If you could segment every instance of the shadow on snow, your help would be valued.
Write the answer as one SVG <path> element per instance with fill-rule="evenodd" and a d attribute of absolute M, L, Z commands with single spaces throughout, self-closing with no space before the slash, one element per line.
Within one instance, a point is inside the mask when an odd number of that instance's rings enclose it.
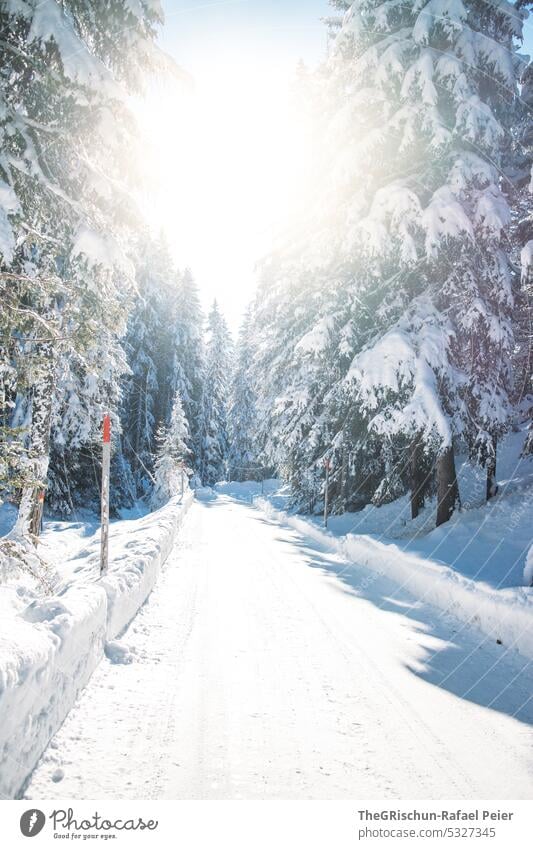
<path fill-rule="evenodd" d="M 364 567 L 342 560 L 320 543 L 259 513 L 254 513 L 255 520 L 278 530 L 278 540 L 296 545 L 304 555 L 309 566 L 336 576 L 344 592 L 367 602 L 380 610 L 398 617 L 398 625 L 409 628 L 409 635 L 413 641 L 413 660 L 403 663 L 404 668 L 428 683 L 442 688 L 460 698 L 508 715 L 523 723 L 533 724 L 533 670 L 530 661 L 514 650 L 498 644 L 485 634 L 438 608 L 415 598 L 392 580 Z M 227 496 L 218 496 L 200 498 L 205 507 L 215 508 L 232 502 L 241 506 L 246 503 Z"/>

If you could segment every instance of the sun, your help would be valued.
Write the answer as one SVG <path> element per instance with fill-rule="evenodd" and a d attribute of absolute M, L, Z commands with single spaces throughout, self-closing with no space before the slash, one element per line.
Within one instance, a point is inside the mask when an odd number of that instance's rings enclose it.
<path fill-rule="evenodd" d="M 270 249 L 286 217 L 305 191 L 307 170 L 311 159 L 312 138 L 295 105 L 291 75 L 274 65 L 253 63 L 236 55 L 231 63 L 203 63 L 201 73 L 177 91 L 163 84 L 153 85 L 136 110 L 142 136 L 143 167 L 148 178 L 142 204 L 153 231 L 164 231 L 177 264 L 192 267 L 207 300 L 216 295 L 226 308 L 231 322 L 239 316 L 244 305 L 253 296 L 255 263 Z"/>

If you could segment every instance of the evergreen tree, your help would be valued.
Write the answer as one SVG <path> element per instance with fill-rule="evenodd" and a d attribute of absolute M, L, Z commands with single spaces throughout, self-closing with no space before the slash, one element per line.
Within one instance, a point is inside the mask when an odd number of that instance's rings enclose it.
<path fill-rule="evenodd" d="M 159 427 L 169 422 L 172 401 L 168 399 L 169 387 L 172 376 L 172 354 L 174 323 L 176 308 L 175 282 L 176 274 L 165 242 L 161 239 L 154 242 L 147 237 L 141 241 L 138 252 L 138 292 L 133 303 L 124 344 L 130 375 L 125 379 L 120 413 L 123 435 L 123 450 L 132 472 L 138 498 L 144 495 L 151 489 L 156 433 Z"/>
<path fill-rule="evenodd" d="M 521 35 L 521 17 L 507 3 L 443 3 L 405 4 L 397 14 L 388 3 L 353 3 L 338 38 L 339 62 L 350 70 L 350 95 L 358 105 L 362 126 L 353 177 L 361 179 L 359 190 L 349 199 L 354 234 L 361 242 L 362 273 L 390 283 L 393 268 L 400 269 L 378 304 L 376 336 L 353 361 L 350 372 L 357 385 L 360 402 L 370 418 L 370 426 L 386 438 L 399 436 L 420 441 L 438 455 L 439 501 L 438 524 L 450 517 L 458 497 L 453 457 L 453 438 L 461 437 L 493 476 L 496 441 L 508 425 L 510 414 L 513 288 L 516 284 L 504 247 L 510 216 L 500 185 L 510 104 L 516 99 L 521 65 L 514 40 Z"/>
<path fill-rule="evenodd" d="M 532 202 L 533 184 L 533 63 L 529 62 L 522 75 L 520 98 L 516 105 L 514 120 L 513 146 L 510 153 L 507 171 L 508 180 L 506 184 L 512 209 L 511 246 L 511 258 L 521 271 L 521 286 L 516 312 L 515 332 L 516 344 L 514 361 L 515 367 L 515 400 L 519 420 L 528 415 L 531 423 L 533 404 L 533 208 Z M 523 453 L 533 453 L 533 423 L 529 428 Z M 521 8 L 532 8 L 530 1 L 517 4 Z"/>
<path fill-rule="evenodd" d="M 192 462 L 197 468 L 200 454 L 200 414 L 202 395 L 203 353 L 203 330 L 204 320 L 197 288 L 190 270 L 186 269 L 179 279 L 176 297 L 173 369 L 171 383 L 172 393 L 180 393 L 191 434 Z"/>
<path fill-rule="evenodd" d="M 58 390 L 58 374 L 65 373 L 61 357 L 78 357 L 78 365 L 94 349 L 106 348 L 109 332 L 123 324 L 127 292 L 133 280 L 133 269 L 126 255 L 134 222 L 133 205 L 129 190 L 134 181 L 130 159 L 120 152 L 133 145 L 132 122 L 127 105 L 127 94 L 139 90 L 142 74 L 162 63 L 154 42 L 160 14 L 155 4 L 130 4 L 120 0 L 110 5 L 88 0 L 58 4 L 55 0 L 3 4 L 0 10 L 0 45 L 2 112 L 2 155 L 0 165 L 0 292 L 3 307 L 23 319 L 18 334 L 33 351 L 17 376 L 17 399 L 12 421 L 25 417 L 28 426 L 27 459 L 17 532 L 38 531 L 42 512 L 42 493 L 48 474 L 52 430 Z M 97 364 L 101 375 L 109 367 L 106 362 Z M 21 299 L 14 300 L 14 287 Z"/>
<path fill-rule="evenodd" d="M 257 479 L 262 473 L 257 452 L 255 394 L 252 383 L 252 363 L 253 351 L 251 338 L 252 328 L 250 310 L 247 309 L 240 330 L 235 359 L 235 368 L 231 388 L 228 420 L 229 436 L 228 468 L 230 479 L 240 481 Z"/>
<path fill-rule="evenodd" d="M 229 394 L 229 379 L 231 372 L 231 338 L 224 318 L 215 299 L 208 317 L 208 330 L 206 347 L 204 380 L 200 424 L 200 455 L 199 472 L 203 486 L 211 486 L 226 478 L 228 453 L 228 430 L 227 417 Z"/>
<path fill-rule="evenodd" d="M 446 0 L 401 4 L 363 0 L 349 4 L 327 65 L 317 76 L 318 99 L 324 106 L 316 186 L 319 204 L 309 209 L 286 249 L 267 266 L 257 307 L 258 367 L 265 384 L 265 397 L 258 400 L 266 449 L 299 485 L 325 453 L 337 457 L 339 504 L 354 502 L 356 493 L 349 489 L 351 454 L 364 459 L 364 481 L 377 481 L 376 501 L 394 497 L 414 469 L 436 456 L 439 485 L 438 523 L 450 517 L 458 498 L 453 456 L 454 441 L 462 440 L 475 458 L 487 466 L 489 492 L 493 478 L 496 442 L 507 427 L 512 409 L 513 306 L 518 282 L 506 250 L 510 215 L 500 181 L 523 61 L 516 53 L 522 25 L 521 14 L 506 3 L 451 3 Z M 420 507 L 424 480 L 412 474 L 413 513 Z M 410 458 L 423 456 L 423 463 L 410 463 Z"/>
<path fill-rule="evenodd" d="M 156 437 L 157 445 L 154 466 L 154 486 L 151 498 L 152 509 L 157 509 L 181 491 L 181 487 L 185 485 L 185 477 L 189 471 L 187 467 L 191 455 L 190 446 L 190 433 L 181 398 L 178 392 L 174 399 L 169 424 L 160 426 Z"/>

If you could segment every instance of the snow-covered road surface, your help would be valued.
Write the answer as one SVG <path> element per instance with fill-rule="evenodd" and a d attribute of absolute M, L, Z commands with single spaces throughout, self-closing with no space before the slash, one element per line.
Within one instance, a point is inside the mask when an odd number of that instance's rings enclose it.
<path fill-rule="evenodd" d="M 524 660 L 402 593 L 384 579 L 346 564 L 295 532 L 267 520 L 256 508 L 223 497 L 194 504 L 153 593 L 121 639 L 133 656 L 132 664 L 117 663 L 118 650 L 102 663 L 35 770 L 25 795 L 29 798 L 319 799 L 366 798 L 529 798 L 533 791 L 531 669 Z"/>

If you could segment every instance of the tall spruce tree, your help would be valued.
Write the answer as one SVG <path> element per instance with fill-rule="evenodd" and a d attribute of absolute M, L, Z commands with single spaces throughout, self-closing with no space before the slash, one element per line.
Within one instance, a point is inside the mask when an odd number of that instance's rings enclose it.
<path fill-rule="evenodd" d="M 131 160 L 120 153 L 133 145 L 132 122 L 127 105 L 127 94 L 139 90 L 143 74 L 161 64 L 154 41 L 161 14 L 157 5 L 116 2 L 110 5 L 87 0 L 59 4 L 53 0 L 22 3 L 3 2 L 0 11 L 0 42 L 2 113 L 2 155 L 0 165 L 0 290 L 3 308 L 24 317 L 19 335 L 32 350 L 17 377 L 17 397 L 14 421 L 23 417 L 27 427 L 27 457 L 17 533 L 39 532 L 43 501 L 42 494 L 48 474 L 52 428 L 58 391 L 58 375 L 67 373 L 60 359 L 78 357 L 77 373 L 86 369 L 91 358 L 102 376 L 109 364 L 94 359 L 94 350 L 104 350 L 104 357 L 114 356 L 108 348 L 109 332 L 124 321 L 127 288 L 131 288 L 133 268 L 126 256 L 133 225 L 133 204 L 129 189 L 134 183 Z M 93 365 L 81 379 L 91 382 Z"/>
<path fill-rule="evenodd" d="M 173 370 L 173 336 L 176 311 L 176 274 L 165 242 L 161 239 L 154 241 L 147 237 L 141 241 L 138 252 L 138 291 L 131 308 L 124 345 L 130 374 L 124 379 L 120 415 L 123 434 L 123 451 L 132 471 L 138 497 L 146 494 L 152 486 L 153 461 L 156 433 L 159 427 L 168 423 L 170 417 L 172 399 L 168 399 Z"/>
<path fill-rule="evenodd" d="M 253 387 L 252 357 L 253 358 L 251 311 L 247 309 L 242 323 L 236 348 L 235 367 L 231 385 L 228 419 L 229 440 L 228 467 L 230 479 L 239 481 L 260 479 L 262 473 L 258 453 L 256 432 L 257 426 L 255 393 Z"/>
<path fill-rule="evenodd" d="M 500 183 L 523 62 L 517 53 L 523 15 L 507 3 L 452 3 L 447 0 L 401 4 L 363 0 L 350 4 L 336 35 L 330 60 L 317 76 L 317 97 L 324 106 L 320 129 L 322 152 L 315 184 L 319 201 L 307 214 L 297 242 L 268 265 L 257 308 L 260 368 L 266 376 L 266 399 L 259 398 L 259 408 L 272 407 L 262 427 L 267 448 L 298 482 L 309 475 L 308 463 L 328 449 L 335 456 L 341 504 L 355 501 L 355 491 L 346 488 L 354 455 L 364 460 L 365 474 L 356 489 L 377 481 L 376 501 L 393 497 L 411 470 L 422 469 L 428 457 L 436 458 L 439 483 L 438 523 L 450 517 L 458 498 L 453 455 L 454 442 L 460 439 L 487 469 L 489 492 L 493 483 L 496 442 L 508 425 L 512 406 L 513 305 L 518 281 L 506 251 L 510 213 Z M 412 473 L 413 515 L 422 501 L 424 480 Z M 284 287 L 285 293 L 276 305 L 276 287 Z"/>
<path fill-rule="evenodd" d="M 200 454 L 199 471 L 203 485 L 210 486 L 225 479 L 227 471 L 228 449 L 228 408 L 232 353 L 231 339 L 226 322 L 215 300 L 209 313 L 205 360 L 204 380 L 200 420 Z"/>
<path fill-rule="evenodd" d="M 357 104 L 363 127 L 357 145 L 353 178 L 364 180 L 349 201 L 353 231 L 365 269 L 379 280 L 389 280 L 392 268 L 398 268 L 393 285 L 380 299 L 375 337 L 353 361 L 350 373 L 358 387 L 360 402 L 370 417 L 370 426 L 386 438 L 401 437 L 419 442 L 437 453 L 438 499 L 437 523 L 450 517 L 458 498 L 453 455 L 453 438 L 461 437 L 493 477 L 496 441 L 508 425 L 511 409 L 511 354 L 513 347 L 512 311 L 516 281 L 505 249 L 510 213 L 499 182 L 507 143 L 508 119 L 517 96 L 522 63 L 516 51 L 522 23 L 520 14 L 506 3 L 452 3 L 440 2 L 406 4 L 395 12 L 389 3 L 353 3 L 337 39 L 337 55 L 350 99 Z"/>
<path fill-rule="evenodd" d="M 179 392 L 190 429 L 192 457 L 193 464 L 197 469 L 200 455 L 200 418 L 202 394 L 203 356 L 203 333 L 204 319 L 197 288 L 191 271 L 187 269 L 180 276 L 177 287 L 175 311 L 175 329 L 173 341 L 173 368 L 171 380 L 171 388 L 173 393 Z"/>

